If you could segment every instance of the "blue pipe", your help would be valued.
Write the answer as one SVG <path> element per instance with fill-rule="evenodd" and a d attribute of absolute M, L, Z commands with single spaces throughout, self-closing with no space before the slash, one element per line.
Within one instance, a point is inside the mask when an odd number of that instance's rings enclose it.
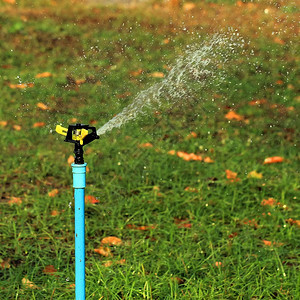
<path fill-rule="evenodd" d="M 72 164 L 73 180 L 74 193 L 75 207 L 75 300 L 85 300 L 85 218 L 84 214 L 85 206 L 85 198 L 86 176 L 86 163 L 82 164 Z"/>

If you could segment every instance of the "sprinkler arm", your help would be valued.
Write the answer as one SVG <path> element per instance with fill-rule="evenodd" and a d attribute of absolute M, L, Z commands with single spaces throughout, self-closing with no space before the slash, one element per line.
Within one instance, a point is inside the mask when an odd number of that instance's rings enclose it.
<path fill-rule="evenodd" d="M 67 137 L 63 140 L 66 142 L 74 143 L 75 145 L 74 153 L 75 155 L 75 164 L 82 164 L 84 163 L 83 154 L 83 146 L 91 142 L 96 139 L 100 139 L 96 132 L 96 128 L 88 125 L 78 124 L 74 124 L 76 125 L 69 125 L 68 129 L 61 126 L 62 125 L 57 125 L 56 128 L 56 132 Z M 89 130 L 93 131 L 89 133 Z"/>

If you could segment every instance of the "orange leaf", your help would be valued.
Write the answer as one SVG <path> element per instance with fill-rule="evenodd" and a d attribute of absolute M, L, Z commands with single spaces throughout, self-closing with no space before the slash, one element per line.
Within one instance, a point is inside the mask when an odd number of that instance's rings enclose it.
<path fill-rule="evenodd" d="M 230 180 L 232 182 L 237 182 L 241 180 L 237 177 L 237 173 L 229 170 L 227 170 L 229 169 L 225 170 L 226 174 L 226 178 Z"/>
<path fill-rule="evenodd" d="M 39 287 L 37 287 L 34 283 L 30 281 L 25 277 L 22 279 L 22 284 L 23 284 L 25 288 L 34 289 L 39 289 Z"/>
<path fill-rule="evenodd" d="M 164 73 L 160 72 L 154 72 L 150 74 L 150 77 L 159 78 L 163 78 L 165 76 Z"/>
<path fill-rule="evenodd" d="M 273 156 L 275 157 L 269 157 L 264 160 L 264 164 L 268 164 L 277 163 L 283 162 L 284 159 L 282 157 L 278 156 Z"/>
<path fill-rule="evenodd" d="M 154 229 L 158 226 L 154 225 L 147 225 L 137 226 L 133 224 L 127 224 L 126 227 L 130 229 L 138 230 L 143 231 L 147 231 L 153 229 Z"/>
<path fill-rule="evenodd" d="M 103 256 L 108 257 L 112 257 L 113 255 L 109 247 L 105 247 L 101 246 L 97 249 L 94 249 L 94 253 L 95 252 Z"/>
<path fill-rule="evenodd" d="M 273 39 L 275 43 L 282 45 L 286 44 L 285 43 L 283 40 L 278 37 L 276 37 Z"/>
<path fill-rule="evenodd" d="M 225 116 L 226 119 L 231 120 L 235 120 L 239 121 L 243 120 L 243 116 L 240 115 L 233 111 L 229 111 Z"/>
<path fill-rule="evenodd" d="M 48 192 L 48 194 L 50 197 L 54 197 L 59 193 L 58 189 L 53 189 L 52 191 Z"/>
<path fill-rule="evenodd" d="M 277 202 L 274 198 L 269 198 L 267 199 L 263 199 L 261 203 L 262 206 L 274 206 L 279 204 L 281 203 Z"/>
<path fill-rule="evenodd" d="M 252 106 L 257 105 L 259 105 L 267 103 L 267 100 L 265 99 L 261 99 L 257 100 L 253 100 L 248 103 L 248 104 Z"/>
<path fill-rule="evenodd" d="M 13 89 L 19 89 L 32 88 L 34 85 L 34 83 L 24 83 L 20 84 L 10 84 L 9 87 Z"/>
<path fill-rule="evenodd" d="M 67 161 L 68 164 L 70 164 L 74 163 L 75 159 L 73 155 L 70 155 Z"/>
<path fill-rule="evenodd" d="M 50 77 L 53 75 L 49 72 L 42 72 L 44 73 L 40 73 L 35 76 L 37 78 L 45 78 Z"/>
<path fill-rule="evenodd" d="M 204 157 L 204 162 L 207 163 L 214 163 L 214 159 L 213 161 L 210 157 L 206 157 L 205 159 Z"/>
<path fill-rule="evenodd" d="M 190 132 L 190 133 L 187 137 L 187 139 L 196 138 L 197 137 L 197 133 L 196 133 L 194 131 Z"/>
<path fill-rule="evenodd" d="M 182 7 L 184 11 L 190 11 L 196 7 L 196 4 L 191 2 L 188 2 L 184 3 Z"/>
<path fill-rule="evenodd" d="M 0 269 L 9 269 L 10 267 L 10 262 L 9 264 L 10 260 L 11 259 L 4 260 L 0 259 L 1 263 L 0 264 Z"/>
<path fill-rule="evenodd" d="M 139 68 L 141 69 L 139 69 L 135 71 L 131 71 L 130 74 L 131 75 L 135 77 L 136 77 L 142 74 L 143 70 L 144 69 Z"/>
<path fill-rule="evenodd" d="M 278 85 L 282 85 L 284 82 L 281 80 L 277 80 L 276 83 Z"/>
<path fill-rule="evenodd" d="M 86 195 L 85 198 L 85 203 L 95 204 L 101 202 L 95 198 L 97 197 L 95 197 L 90 195 Z"/>
<path fill-rule="evenodd" d="M 176 151 L 175 150 L 172 150 L 168 151 L 168 154 L 171 155 L 175 155 L 176 153 Z"/>
<path fill-rule="evenodd" d="M 153 146 L 151 143 L 147 142 L 148 143 L 139 144 L 138 147 L 141 148 L 152 148 Z"/>
<path fill-rule="evenodd" d="M 223 266 L 222 262 L 217 262 L 219 261 L 215 262 L 215 266 L 218 267 L 219 267 Z"/>
<path fill-rule="evenodd" d="M 60 212 L 56 210 L 52 210 L 51 212 L 51 216 L 56 216 L 60 214 Z"/>
<path fill-rule="evenodd" d="M 250 220 L 248 219 L 244 219 L 243 222 L 243 224 L 248 225 L 257 229 L 259 226 L 256 221 L 255 219 Z"/>
<path fill-rule="evenodd" d="M 190 192 L 192 192 L 197 193 L 199 191 L 197 189 L 189 186 L 188 186 L 183 190 Z"/>
<path fill-rule="evenodd" d="M 42 110 L 49 110 L 50 109 L 46 104 L 42 103 L 38 102 L 40 103 L 37 103 L 37 107 L 41 109 Z"/>
<path fill-rule="evenodd" d="M 6 126 L 8 122 L 6 121 L 0 121 L 0 126 L 5 127 Z"/>
<path fill-rule="evenodd" d="M 76 80 L 75 81 L 76 85 L 80 85 L 86 82 L 86 80 L 84 79 L 78 79 Z"/>
<path fill-rule="evenodd" d="M 48 274 L 52 276 L 54 276 L 57 271 L 57 270 L 53 265 L 49 265 L 45 267 L 43 271 L 43 273 Z"/>
<path fill-rule="evenodd" d="M 36 128 L 44 127 L 45 125 L 45 123 L 43 122 L 37 122 L 33 124 L 33 127 Z"/>
<path fill-rule="evenodd" d="M 291 225 L 295 225 L 299 227 L 300 227 L 300 220 L 295 220 L 291 218 L 290 218 L 285 221 Z"/>
<path fill-rule="evenodd" d="M 20 131 L 22 127 L 19 125 L 13 125 L 13 129 L 17 131 Z"/>
<path fill-rule="evenodd" d="M 101 243 L 104 244 L 113 245 L 118 246 L 122 244 L 122 240 L 120 238 L 113 236 L 108 236 L 110 237 L 106 237 L 101 240 Z"/>
<path fill-rule="evenodd" d="M 4 0 L 4 2 L 11 4 L 15 4 L 15 0 Z"/>
<path fill-rule="evenodd" d="M 22 202 L 21 198 L 17 197 L 11 197 L 9 201 L 7 203 L 11 205 L 14 204 L 20 205 Z"/>

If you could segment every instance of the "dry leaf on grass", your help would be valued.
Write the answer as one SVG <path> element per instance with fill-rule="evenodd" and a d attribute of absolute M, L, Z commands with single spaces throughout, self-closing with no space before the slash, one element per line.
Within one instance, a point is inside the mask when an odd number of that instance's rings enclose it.
<path fill-rule="evenodd" d="M 39 287 L 37 286 L 26 277 L 25 276 L 22 280 L 22 284 L 23 284 L 25 288 L 30 289 L 39 289 Z"/>
<path fill-rule="evenodd" d="M 109 236 L 107 237 L 106 237 L 101 240 L 101 244 L 113 245 L 118 246 L 122 244 L 123 243 L 121 239 L 117 237 L 113 236 Z"/>
<path fill-rule="evenodd" d="M 94 252 L 95 252 L 103 256 L 108 257 L 112 257 L 113 255 L 109 247 L 105 247 L 101 246 L 99 248 L 95 249 L 94 248 Z"/>

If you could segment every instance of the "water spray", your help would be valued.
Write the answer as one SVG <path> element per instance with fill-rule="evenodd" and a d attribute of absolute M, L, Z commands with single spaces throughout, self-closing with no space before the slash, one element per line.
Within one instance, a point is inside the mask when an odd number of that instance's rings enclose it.
<path fill-rule="evenodd" d="M 72 165 L 75 211 L 75 300 L 85 300 L 85 215 L 84 217 L 85 203 L 86 169 L 87 164 L 84 162 L 83 153 L 83 146 L 99 138 L 96 132 L 96 128 L 81 124 L 76 124 L 74 125 L 69 125 L 68 129 L 58 125 L 56 127 L 56 132 L 67 137 L 63 140 L 66 142 L 74 143 L 74 148 L 75 160 Z"/>

